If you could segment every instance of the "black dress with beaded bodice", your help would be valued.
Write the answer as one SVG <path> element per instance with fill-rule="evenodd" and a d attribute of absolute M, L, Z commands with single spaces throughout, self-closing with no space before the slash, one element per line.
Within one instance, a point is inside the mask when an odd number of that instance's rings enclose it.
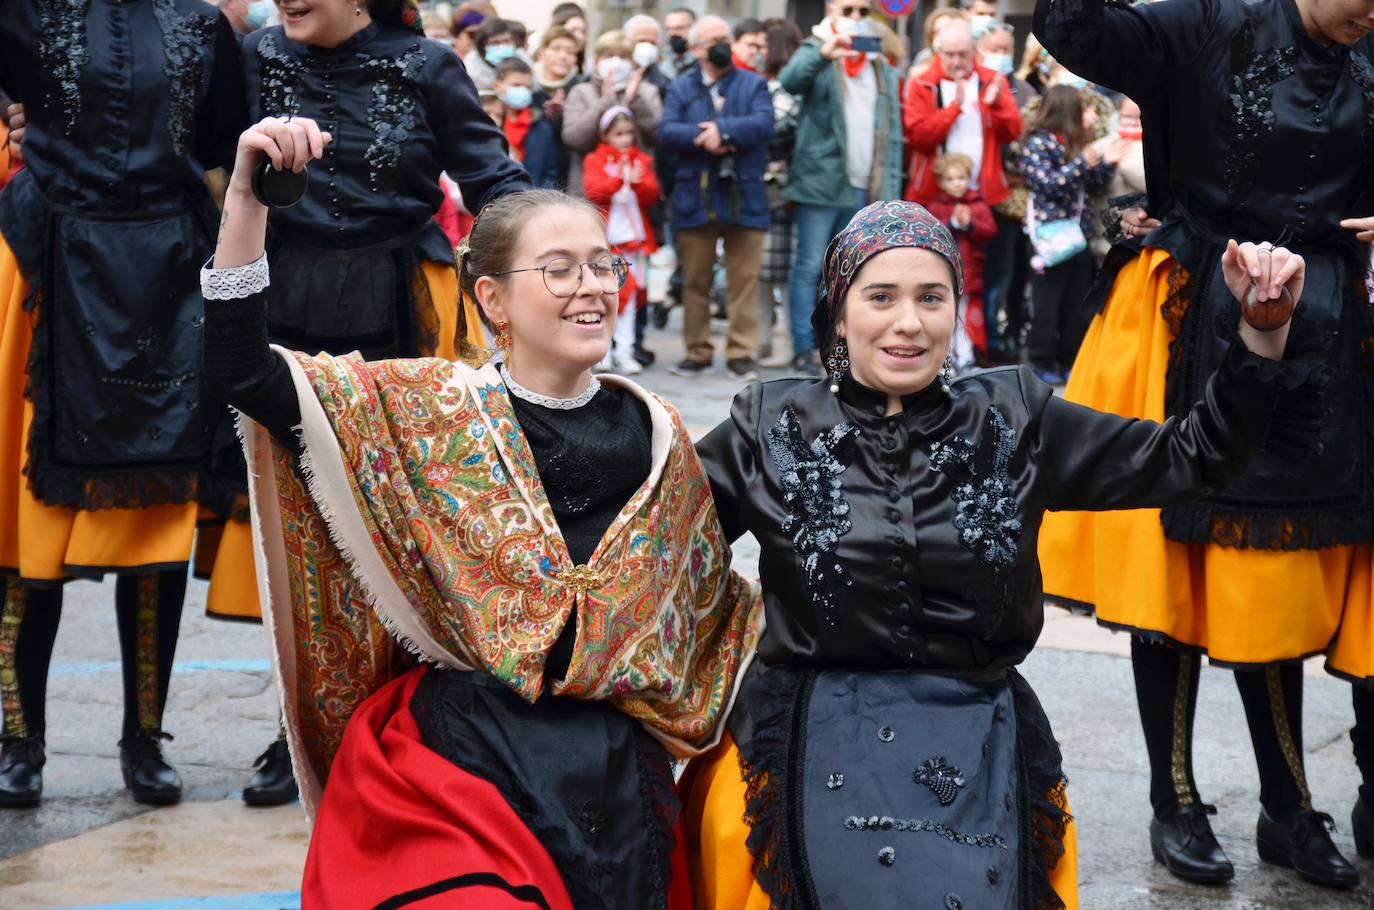
<path fill-rule="evenodd" d="M 1320 369 L 1314 362 L 1277 363 L 1248 354 L 1230 329 L 1231 347 L 1202 399 L 1185 417 L 1160 424 L 1103 413 L 1067 402 L 1024 367 L 979 372 L 908 396 L 890 417 L 887 398 L 847 377 L 836 395 L 826 381 L 783 380 L 751 385 L 736 397 L 730 418 L 698 443 L 723 525 L 731 538 L 750 532 L 758 539 L 767 628 L 729 721 L 750 795 L 746 813 L 758 880 L 779 905 L 816 908 L 967 907 L 1035 908 L 1060 906 L 1049 881 L 1066 822 L 1060 754 L 1035 694 L 1015 670 L 1034 646 L 1044 621 L 1036 538 L 1046 509 L 1107 510 L 1178 504 L 1226 488 L 1262 444 L 1281 393 Z"/>

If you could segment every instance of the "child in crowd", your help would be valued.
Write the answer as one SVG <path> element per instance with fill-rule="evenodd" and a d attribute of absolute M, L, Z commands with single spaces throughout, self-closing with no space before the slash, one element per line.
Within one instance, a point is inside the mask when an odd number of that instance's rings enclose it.
<path fill-rule="evenodd" d="M 963 262 L 965 295 L 959 304 L 958 316 L 962 331 L 957 334 L 951 351 L 957 368 L 966 368 L 976 360 L 985 360 L 987 353 L 987 318 L 984 310 L 983 275 L 987 246 L 998 233 L 993 211 L 972 181 L 973 161 L 962 153 L 949 153 L 938 158 L 932 167 L 937 178 L 938 194 L 926 205 L 932 215 L 952 229 Z"/>
<path fill-rule="evenodd" d="M 587 198 L 601 209 L 608 221 L 608 238 L 615 251 L 630 264 L 631 278 L 623 290 L 610 359 L 611 369 L 629 376 L 641 372 L 641 365 L 634 359 L 635 311 L 647 305 L 647 257 L 657 248 L 647 209 L 659 200 L 660 190 L 651 155 L 636 147 L 634 116 L 626 106 L 616 105 L 607 110 L 599 122 L 599 144 L 583 161 L 583 184 Z"/>
<path fill-rule="evenodd" d="M 509 57 L 496 66 L 492 89 L 502 104 L 503 114 L 500 124 L 509 144 L 512 157 L 523 163 L 526 155 L 526 139 L 532 125 L 533 73 L 531 66 L 520 57 Z"/>

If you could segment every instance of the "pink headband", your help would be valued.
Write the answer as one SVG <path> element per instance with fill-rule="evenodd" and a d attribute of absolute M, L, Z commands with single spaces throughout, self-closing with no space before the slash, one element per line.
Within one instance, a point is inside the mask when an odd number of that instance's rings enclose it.
<path fill-rule="evenodd" d="M 601 117 L 599 123 L 599 132 L 605 132 L 614 120 L 619 116 L 625 116 L 633 119 L 633 115 L 629 108 L 623 105 L 614 105 L 607 110 Z"/>

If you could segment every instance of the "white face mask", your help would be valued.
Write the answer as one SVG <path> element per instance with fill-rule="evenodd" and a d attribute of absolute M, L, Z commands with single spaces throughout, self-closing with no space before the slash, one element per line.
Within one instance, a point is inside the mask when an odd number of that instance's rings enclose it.
<path fill-rule="evenodd" d="M 617 88 L 623 88 L 627 83 L 633 68 L 632 62 L 619 56 L 605 58 L 598 63 L 597 71 L 603 81 L 609 83 Z"/>
<path fill-rule="evenodd" d="M 659 49 L 655 44 L 648 42 L 637 42 L 634 47 L 632 57 L 634 64 L 640 68 L 646 68 L 656 63 L 659 58 Z"/>
<path fill-rule="evenodd" d="M 858 20 L 847 17 L 842 17 L 835 20 L 835 30 L 840 34 L 852 36 L 871 36 L 873 32 L 871 23 L 868 19 Z"/>
<path fill-rule="evenodd" d="M 982 56 L 982 63 L 985 67 L 1003 75 L 1008 75 L 1012 73 L 1014 67 L 1012 55 L 1004 53 L 984 53 Z"/>

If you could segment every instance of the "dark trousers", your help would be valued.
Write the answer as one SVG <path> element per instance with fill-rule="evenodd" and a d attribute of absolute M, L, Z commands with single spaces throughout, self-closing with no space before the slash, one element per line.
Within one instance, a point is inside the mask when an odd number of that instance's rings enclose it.
<path fill-rule="evenodd" d="M 996 218 L 998 232 L 988 246 L 984 273 L 984 305 L 989 349 L 1010 353 L 1017 350 L 1025 321 L 1024 306 L 1030 251 L 1022 220 L 1005 218 L 999 214 Z M 1006 316 L 1005 337 L 999 317 L 1002 313 Z"/>
<path fill-rule="evenodd" d="M 1031 363 L 1040 369 L 1066 369 L 1071 366 L 1088 324 L 1085 301 L 1095 270 L 1095 260 L 1090 251 L 1085 250 L 1067 261 L 1039 273 L 1032 273 L 1029 280 L 1032 306 L 1028 344 Z"/>

